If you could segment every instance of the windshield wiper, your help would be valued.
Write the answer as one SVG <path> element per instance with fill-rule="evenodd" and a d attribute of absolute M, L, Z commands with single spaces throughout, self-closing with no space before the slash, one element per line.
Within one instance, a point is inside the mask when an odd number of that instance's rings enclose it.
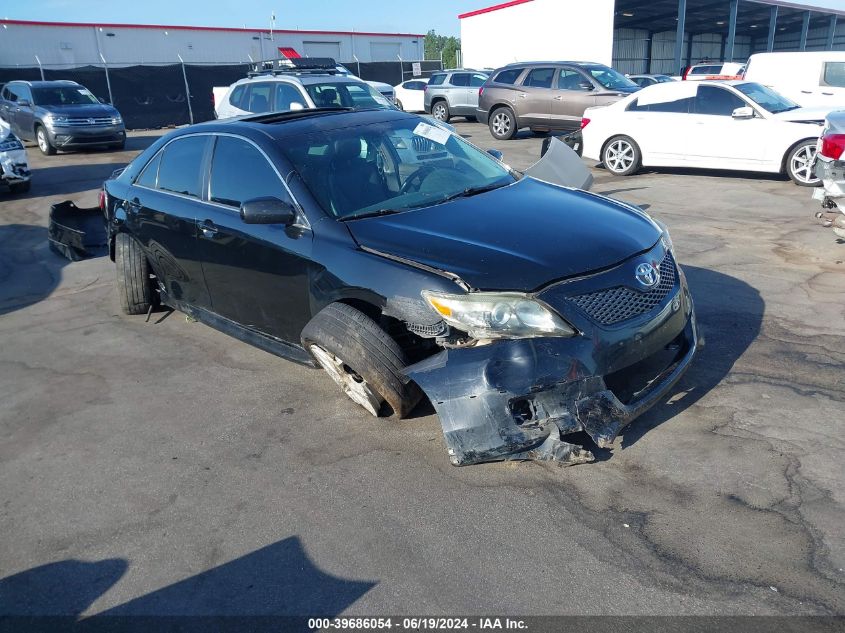
<path fill-rule="evenodd" d="M 496 183 L 488 185 L 475 187 L 469 187 L 461 191 L 449 195 L 439 200 L 437 204 L 445 202 L 458 198 L 473 196 L 505 186 L 503 183 Z"/>
<path fill-rule="evenodd" d="M 389 209 L 380 209 L 355 215 L 348 216 L 339 218 L 340 221 L 354 220 L 373 217 L 395 214 L 402 212 L 398 209 Z"/>

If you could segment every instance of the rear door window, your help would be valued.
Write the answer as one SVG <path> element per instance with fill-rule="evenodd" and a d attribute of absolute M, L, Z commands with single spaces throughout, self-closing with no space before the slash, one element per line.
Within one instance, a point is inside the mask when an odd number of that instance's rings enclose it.
<path fill-rule="evenodd" d="M 304 107 L 306 103 L 304 98 L 299 91 L 294 85 L 283 82 L 280 82 L 275 84 L 275 94 L 274 111 L 290 110 L 293 103 L 298 103 Z"/>
<path fill-rule="evenodd" d="M 199 198 L 201 197 L 202 169 L 204 154 L 209 136 L 202 135 L 182 138 L 171 142 L 163 151 L 158 170 L 157 188 L 161 190 Z"/>
<path fill-rule="evenodd" d="M 535 68 L 530 71 L 523 82 L 523 86 L 530 87 L 547 88 L 551 88 L 556 68 L 551 67 L 549 68 Z"/>
<path fill-rule="evenodd" d="M 736 95 L 723 88 L 703 85 L 698 87 L 697 94 L 694 102 L 695 112 L 699 114 L 723 116 L 731 116 L 735 109 L 749 105 L 746 102 Z"/>
<path fill-rule="evenodd" d="M 159 165 L 161 160 L 162 152 L 158 152 L 154 158 L 148 163 L 135 182 L 137 185 L 153 189 L 156 187 L 156 183 Z"/>
<path fill-rule="evenodd" d="M 517 80 L 524 70 L 523 68 L 517 68 L 513 69 L 501 70 L 496 76 L 494 80 L 497 83 L 511 85 L 515 84 Z"/>
<path fill-rule="evenodd" d="M 263 82 L 261 83 L 255 83 L 248 86 L 245 98 L 248 106 L 241 108 L 253 113 L 262 113 L 270 111 L 272 84 Z"/>
<path fill-rule="evenodd" d="M 467 73 L 456 73 L 452 75 L 450 80 L 450 84 L 454 86 L 465 87 L 470 85 L 470 75 Z"/>
<path fill-rule="evenodd" d="M 242 101 L 246 86 L 242 85 L 237 85 L 232 91 L 229 97 L 229 103 L 235 107 L 241 109 L 245 109 L 242 104 Z"/>
<path fill-rule="evenodd" d="M 220 204 L 237 208 L 245 201 L 260 197 L 274 197 L 284 200 L 289 200 L 286 189 L 276 172 L 262 153 L 250 143 L 240 138 L 224 136 L 219 136 L 216 141 L 212 162 L 210 178 L 210 201 Z"/>
<path fill-rule="evenodd" d="M 823 69 L 823 80 L 826 86 L 841 87 L 845 87 L 845 62 L 825 62 Z"/>

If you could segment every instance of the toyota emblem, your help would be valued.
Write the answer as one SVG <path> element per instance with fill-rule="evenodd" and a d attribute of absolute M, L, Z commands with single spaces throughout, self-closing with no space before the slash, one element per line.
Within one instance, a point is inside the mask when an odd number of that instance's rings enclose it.
<path fill-rule="evenodd" d="M 636 269 L 635 276 L 638 282 L 643 286 L 647 288 L 651 288 L 657 285 L 660 279 L 659 271 L 651 264 L 646 262 L 638 265 Z"/>

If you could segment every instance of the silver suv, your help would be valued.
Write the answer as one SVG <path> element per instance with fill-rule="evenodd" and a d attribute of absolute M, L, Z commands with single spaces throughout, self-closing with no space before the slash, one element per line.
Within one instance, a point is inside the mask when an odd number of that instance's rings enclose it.
<path fill-rule="evenodd" d="M 584 110 L 589 107 L 608 105 L 641 88 L 612 68 L 597 63 L 581 62 L 526 62 L 511 64 L 495 71 L 479 92 L 479 106 L 476 112 L 477 120 L 489 125 L 492 136 L 501 140 L 511 139 L 520 128 L 528 127 L 535 132 L 579 130 Z"/>
<path fill-rule="evenodd" d="M 489 73 L 470 69 L 450 69 L 433 73 L 425 89 L 424 96 L 424 106 L 425 112 L 430 114 L 439 121 L 448 122 L 452 116 L 463 116 L 470 120 L 475 120 L 479 99 L 479 89 L 489 77 Z"/>

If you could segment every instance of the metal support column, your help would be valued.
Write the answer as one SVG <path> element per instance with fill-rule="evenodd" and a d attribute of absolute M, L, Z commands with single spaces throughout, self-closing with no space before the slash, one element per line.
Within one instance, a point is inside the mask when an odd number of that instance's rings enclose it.
<path fill-rule="evenodd" d="M 678 13 L 674 54 L 674 67 L 676 72 L 683 75 L 682 58 L 685 27 L 686 0 L 678 0 Z"/>
<path fill-rule="evenodd" d="M 646 47 L 646 68 L 645 72 L 651 75 L 652 69 L 653 32 L 649 31 L 648 36 Z"/>
<path fill-rule="evenodd" d="M 190 124 L 194 124 L 194 118 L 192 110 L 190 90 L 185 67 L 184 61 L 181 55 L 177 55 L 181 65 L 186 91 L 186 98 L 188 107 Z"/>
<path fill-rule="evenodd" d="M 100 57 L 104 66 L 105 76 L 107 85 L 107 89 L 109 98 L 109 104 L 114 105 L 112 90 L 110 82 L 109 72 L 108 65 L 104 56 L 100 53 Z"/>
<path fill-rule="evenodd" d="M 772 5 L 770 11 L 770 17 L 767 44 L 767 51 L 772 53 L 773 49 L 776 31 L 778 11 L 778 5 Z"/>
<path fill-rule="evenodd" d="M 690 66 L 693 64 L 692 57 L 692 50 L 693 46 L 694 34 L 690 33 L 689 37 L 687 40 L 686 61 L 685 66 Z"/>
<path fill-rule="evenodd" d="M 809 28 L 811 13 L 810 11 L 806 11 L 803 16 L 802 27 L 800 38 L 800 42 L 799 51 L 806 51 L 806 46 Z"/>
<path fill-rule="evenodd" d="M 738 9 L 738 0 L 731 0 L 730 6 L 729 27 L 727 41 L 725 48 L 725 54 L 724 61 L 732 62 L 734 58 L 735 40 Z"/>
<path fill-rule="evenodd" d="M 837 16 L 836 14 L 830 16 L 829 28 L 826 43 L 825 50 L 833 50 L 834 40 L 836 32 L 837 24 Z"/>
<path fill-rule="evenodd" d="M 38 56 L 39 55 L 35 55 L 35 58 L 39 68 L 41 79 L 43 82 L 45 79 L 44 71 L 42 65 L 42 64 Z"/>

